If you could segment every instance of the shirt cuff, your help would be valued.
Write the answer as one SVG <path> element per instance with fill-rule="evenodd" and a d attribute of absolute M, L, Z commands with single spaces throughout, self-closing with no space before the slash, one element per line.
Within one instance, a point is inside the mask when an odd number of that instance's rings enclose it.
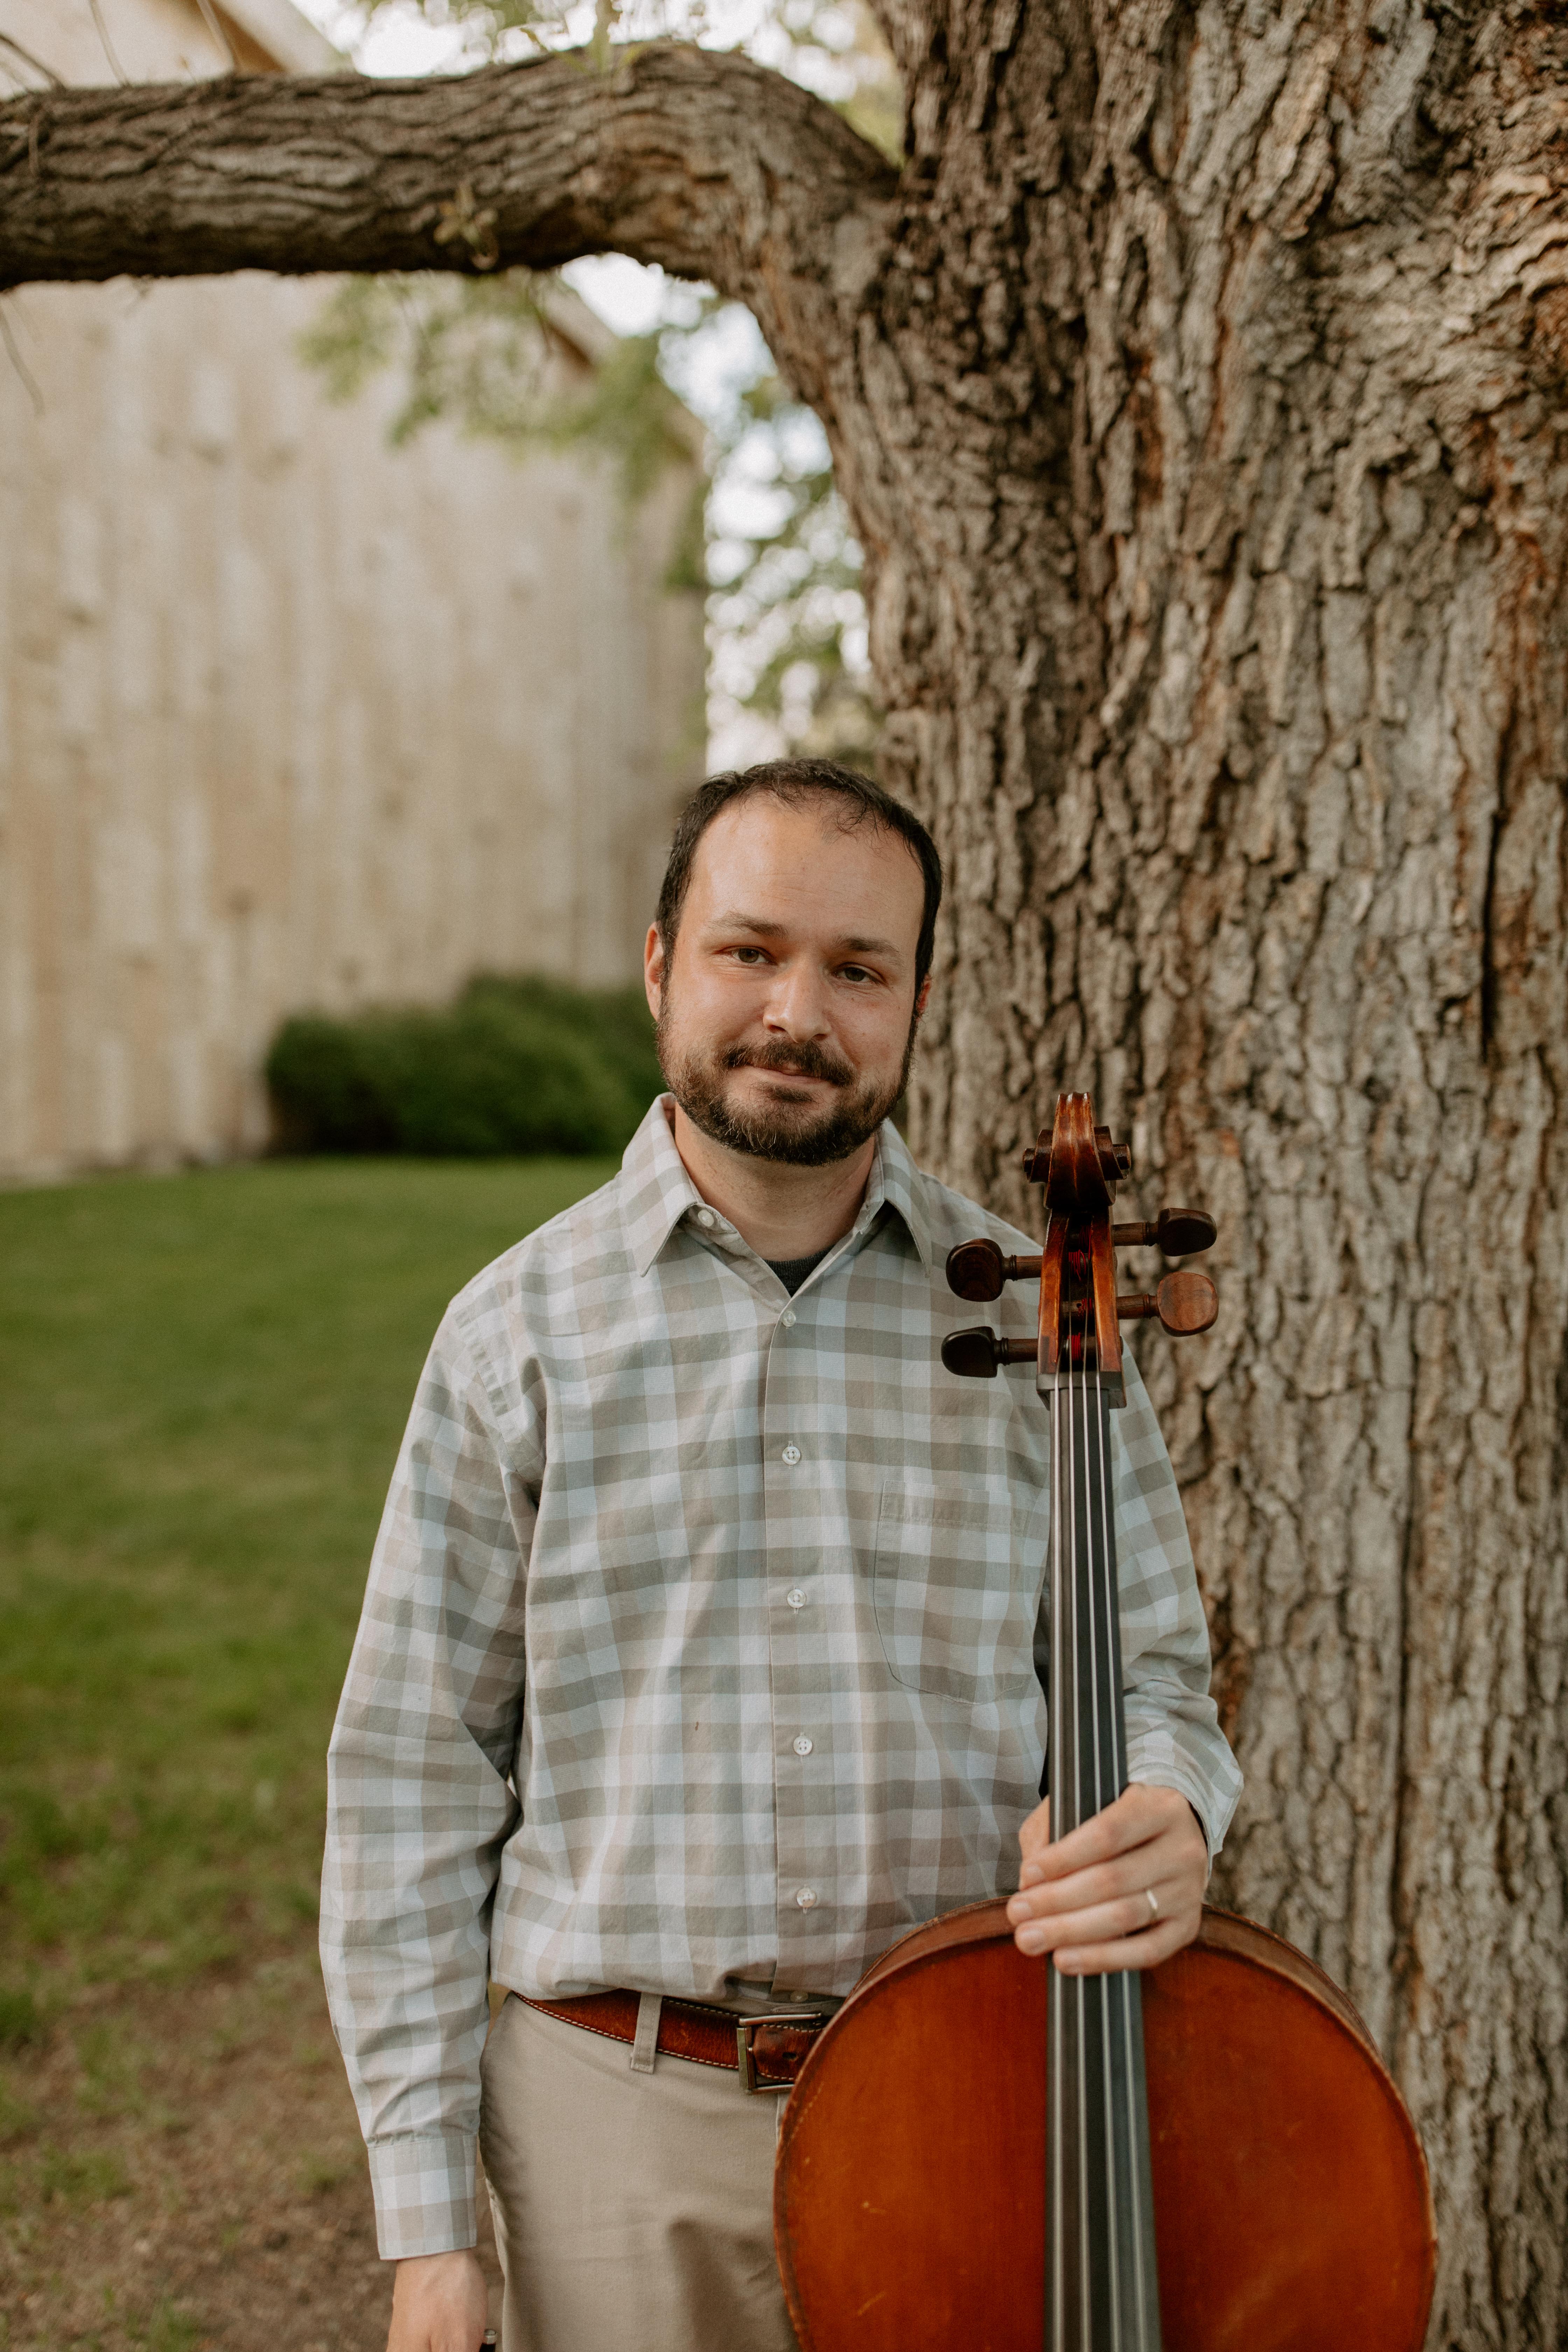
<path fill-rule="evenodd" d="M 368 2153 L 377 2225 L 378 2252 L 384 2260 L 398 2260 L 471 2248 L 477 2243 L 476 2177 L 477 2142 L 475 2136 L 456 2131 L 400 2136 L 371 2142 Z"/>

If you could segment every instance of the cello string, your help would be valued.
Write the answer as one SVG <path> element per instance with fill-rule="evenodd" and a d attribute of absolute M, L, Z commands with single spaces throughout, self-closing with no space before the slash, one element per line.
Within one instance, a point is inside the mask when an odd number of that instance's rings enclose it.
<path fill-rule="evenodd" d="M 1064 1766 L 1057 1837 L 1066 1837 L 1075 1825 L 1074 1757 L 1077 1753 L 1077 1698 L 1072 1682 L 1072 1337 L 1068 1318 L 1062 1318 L 1066 1328 L 1058 1332 L 1058 1379 L 1060 1382 L 1060 1444 L 1063 1453 L 1063 1549 L 1060 1552 L 1063 1611 L 1058 1622 L 1058 1644 L 1063 1663 L 1063 1706 L 1058 1752 Z M 1072 2088 L 1068 2081 L 1068 2066 L 1077 2070 L 1077 2041 L 1072 1979 L 1056 1969 L 1063 2031 L 1059 2062 L 1063 2078 L 1063 2335 L 1050 2352 L 1068 2352 L 1068 2326 L 1079 2319 L 1079 2243 L 1068 2226 L 1082 2202 L 1079 2164 L 1082 2125 L 1072 2107 Z M 1075 2167 L 1071 2200 L 1068 2195 L 1068 2163 Z M 1063 1250 L 1063 1295 L 1068 1287 L 1068 1257 Z M 1068 2283 L 1068 2260 L 1075 2263 L 1072 2284 Z"/>
<path fill-rule="evenodd" d="M 1065 2346 L 1065 2224 L 1061 2165 L 1065 2145 L 1063 2042 L 1064 2023 L 1063 1979 L 1053 1964 L 1048 1972 L 1047 2045 L 1050 2216 L 1052 2262 L 1049 2352 Z M 1049 1776 L 1056 1834 L 1063 1834 L 1059 1815 L 1065 1801 L 1066 1777 L 1063 1768 L 1064 1636 L 1062 1558 L 1062 1411 L 1060 1357 L 1058 1349 L 1052 1390 L 1052 1499 L 1050 1623 L 1051 1694 L 1047 1735 L 1047 1758 L 1054 1748 L 1056 1770 Z"/>
<path fill-rule="evenodd" d="M 1160 2330 L 1149 2269 L 1145 2134 L 1139 2129 L 1134 1993 L 1128 1970 L 1106 1971 L 1092 1986 L 1081 1974 L 1067 1978 L 1051 1967 L 1047 2016 L 1049 2212 L 1052 2284 L 1047 2314 L 1048 2352 L 1159 2352 Z M 1110 1433 L 1101 1366 L 1089 1359 L 1092 1297 L 1062 1304 L 1079 1307 L 1079 1355 L 1073 1356 L 1074 1318 L 1066 1315 L 1048 1395 L 1052 1411 L 1049 1724 L 1050 1786 L 1057 1837 L 1065 1835 L 1117 1798 L 1125 1783 L 1126 1747 L 1121 1707 Z M 1098 2148 L 1090 2146 L 1089 2074 L 1099 2074 L 1103 2131 Z M 1069 2228 L 1064 2169 L 1073 2163 L 1078 2206 L 1075 2228 Z M 1101 2229 L 1107 2260 L 1103 2285 L 1092 2256 Z M 1091 2015 L 1100 2030 L 1093 2059 L 1087 2045 Z"/>
<path fill-rule="evenodd" d="M 1071 1502 L 1068 1516 L 1073 1554 L 1070 1581 L 1074 1827 L 1085 1822 L 1084 1790 L 1081 1593 L 1078 1538 L 1088 1497 L 1079 1494 L 1078 1427 L 1081 1412 L 1083 1365 L 1074 1363 L 1068 1332 L 1068 1424 Z M 1071 1981 L 1075 2024 L 1077 2168 L 1079 2179 L 1078 2288 L 1082 2352 L 1091 2352 L 1092 2314 L 1090 2235 L 1091 2205 L 1089 2172 L 1087 2051 L 1088 1996 L 1085 1978 L 1075 1973 Z"/>
<path fill-rule="evenodd" d="M 1121 2073 L 1130 2165 L 1131 2230 L 1138 2352 L 1145 2352 L 1149 2307 L 1148 2284 L 1144 2273 L 1145 2219 L 1142 2210 L 1142 2185 L 1132 2061 L 1132 1990 L 1128 1970 L 1117 1974 L 1121 2047 Z M 1099 1420 L 1098 1437 L 1100 1485 L 1105 1511 L 1106 1585 L 1113 1601 L 1118 1598 L 1111 1575 L 1114 1555 L 1109 1415 L 1102 1408 Z M 1125 1770 L 1124 1733 L 1114 1759 L 1114 1776 L 1121 1783 Z M 1119 1646 L 1111 1639 L 1111 1621 L 1108 1621 L 1108 1663 L 1114 1670 Z M 1121 1710 L 1112 1707 L 1111 1728 L 1114 1740 Z"/>
<path fill-rule="evenodd" d="M 1106 1685 L 1110 1656 L 1110 1626 L 1104 1622 L 1106 1577 L 1103 1541 L 1097 1544 L 1094 1468 L 1090 1443 L 1090 1418 L 1103 1429 L 1100 1334 L 1095 1327 L 1095 1367 L 1091 1381 L 1089 1361 L 1089 1305 L 1086 1299 L 1081 1429 L 1084 1450 L 1084 1544 L 1089 1628 L 1089 1720 L 1092 1740 L 1094 1811 L 1100 1811 L 1115 1792 L 1106 1790 L 1104 1772 L 1104 1739 L 1112 1701 Z M 1117 2104 L 1113 2074 L 1111 1979 L 1105 1973 L 1093 1979 L 1100 2021 L 1100 2073 L 1105 2131 L 1103 2157 L 1111 2346 L 1119 2352 L 1123 2340 L 1121 2313 L 1121 2239 L 1116 2150 Z M 1107 1719 L 1102 1725 L 1102 1699 Z"/>

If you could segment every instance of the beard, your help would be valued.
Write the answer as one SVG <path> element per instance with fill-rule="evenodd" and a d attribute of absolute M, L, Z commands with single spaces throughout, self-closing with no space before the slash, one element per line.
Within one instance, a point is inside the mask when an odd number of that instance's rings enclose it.
<path fill-rule="evenodd" d="M 766 1041 L 721 1051 L 695 1046 L 680 1049 L 673 1034 L 668 986 L 655 1034 L 660 1065 L 672 1095 L 691 1123 L 716 1143 L 745 1156 L 801 1167 L 828 1165 L 851 1156 L 874 1135 L 905 1091 L 919 1017 L 912 1018 L 897 1079 L 866 1077 L 839 1057 L 807 1041 L 787 1045 Z M 730 1101 L 729 1074 L 742 1068 L 779 1071 L 783 1077 L 802 1075 L 825 1081 L 839 1090 L 838 1098 L 823 1105 L 787 1098 L 742 1110 Z"/>

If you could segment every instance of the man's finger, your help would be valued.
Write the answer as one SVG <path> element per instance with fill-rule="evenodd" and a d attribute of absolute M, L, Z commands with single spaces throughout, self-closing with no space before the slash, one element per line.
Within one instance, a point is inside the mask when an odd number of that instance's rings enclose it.
<path fill-rule="evenodd" d="M 1050 1804 L 1047 1797 L 1026 1818 L 1019 1833 L 1020 1848 L 1026 1854 L 1034 1853 L 1048 1843 L 1050 1835 Z"/>
<path fill-rule="evenodd" d="M 1113 1803 L 1058 1841 L 1030 1852 L 1029 1864 L 1044 1876 L 1058 1878 L 1116 1857 L 1153 1841 L 1171 1826 L 1163 1807 L 1148 1805 L 1143 1790 L 1131 1787 Z"/>
<path fill-rule="evenodd" d="M 1182 1870 L 1173 1858 L 1145 1848 L 1062 1879 L 1035 1877 L 1023 1884 L 1008 1903 L 1008 1918 L 1057 1916 L 1131 1897 L 1147 1905 L 1146 1889 L 1152 1887 L 1163 1908 L 1173 1907 L 1192 1892 L 1193 1874 Z"/>
<path fill-rule="evenodd" d="M 1084 1899 L 1090 1901 L 1128 1889 L 1129 1885 L 1150 1883 L 1165 1877 L 1194 1875 L 1194 1860 L 1180 1841 L 1163 1831 L 1110 1856 L 1082 1864 L 1059 1869 L 1054 1866 L 1057 1849 L 1052 1850 L 1053 1864 L 1047 1868 L 1040 1859 L 1025 1860 L 1019 1867 L 1020 1891 L 1048 1885 L 1063 1895 L 1081 1885 L 1089 1889 Z"/>
<path fill-rule="evenodd" d="M 1182 1915 L 1174 1904 L 1162 1916 L 1151 1912 L 1145 1894 L 1141 1894 L 1088 1906 L 1064 1916 L 1025 1918 L 1016 1927 L 1015 1940 L 1019 1949 L 1029 1955 L 1100 1945 L 1115 1937 L 1131 1938 L 1153 1930 L 1157 1925 L 1178 1922 Z"/>
<path fill-rule="evenodd" d="M 1067 1947 L 1054 1955 L 1052 1963 L 1065 1978 L 1148 1969 L 1169 1958 L 1190 1939 L 1185 1927 L 1178 1921 L 1163 1922 L 1141 1934 L 1089 1944 Z"/>

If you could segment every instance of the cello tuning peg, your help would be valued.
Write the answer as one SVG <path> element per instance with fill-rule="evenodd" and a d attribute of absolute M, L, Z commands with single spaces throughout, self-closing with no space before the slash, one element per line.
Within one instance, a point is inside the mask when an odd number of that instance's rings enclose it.
<path fill-rule="evenodd" d="M 1094 1129 L 1095 1145 L 1102 1173 L 1107 1183 L 1112 1186 L 1130 1176 L 1131 1170 L 1131 1154 L 1130 1146 L 1114 1143 L 1110 1129 L 1107 1126 L 1097 1126 Z"/>
<path fill-rule="evenodd" d="M 997 1244 L 986 1236 L 954 1246 L 946 1259 L 946 1274 L 949 1286 L 959 1297 L 979 1303 L 998 1298 L 1006 1281 L 1040 1278 L 1041 1257 L 1004 1255 Z"/>
<path fill-rule="evenodd" d="M 942 1342 L 941 1358 L 945 1370 L 966 1378 L 993 1378 L 1002 1364 L 1037 1361 L 1037 1344 L 1033 1340 L 1003 1339 L 988 1327 L 976 1327 L 948 1334 Z"/>
<path fill-rule="evenodd" d="M 1158 1319 L 1165 1331 L 1172 1337 L 1195 1336 L 1210 1328 L 1217 1318 L 1218 1302 L 1215 1283 L 1205 1274 L 1184 1268 L 1164 1276 L 1154 1292 L 1118 1297 L 1117 1307 L 1119 1320 Z"/>
<path fill-rule="evenodd" d="M 1164 1255 L 1174 1257 L 1194 1255 L 1211 1248 L 1216 1239 L 1217 1226 L 1214 1218 L 1202 1210 L 1163 1208 L 1155 1220 L 1155 1243 Z"/>
<path fill-rule="evenodd" d="M 1156 1288 L 1156 1311 L 1164 1331 L 1174 1337 L 1195 1336 L 1211 1328 L 1217 1318 L 1218 1301 L 1215 1283 L 1205 1274 L 1184 1269 L 1165 1276 Z"/>
<path fill-rule="evenodd" d="M 1163 1208 L 1153 1222 L 1114 1224 L 1112 1231 L 1112 1244 L 1119 1247 L 1154 1245 L 1169 1257 L 1194 1255 L 1213 1246 L 1218 1231 L 1214 1218 L 1201 1210 Z"/>
<path fill-rule="evenodd" d="M 987 1326 L 951 1332 L 942 1341 L 941 1357 L 944 1369 L 952 1373 L 968 1378 L 994 1378 L 998 1368 L 996 1334 Z"/>
<path fill-rule="evenodd" d="M 990 1238 L 979 1238 L 954 1246 L 946 1258 L 946 1276 L 950 1288 L 959 1297 L 977 1303 L 1000 1297 L 1005 1278 L 1004 1255 L 997 1244 Z"/>

